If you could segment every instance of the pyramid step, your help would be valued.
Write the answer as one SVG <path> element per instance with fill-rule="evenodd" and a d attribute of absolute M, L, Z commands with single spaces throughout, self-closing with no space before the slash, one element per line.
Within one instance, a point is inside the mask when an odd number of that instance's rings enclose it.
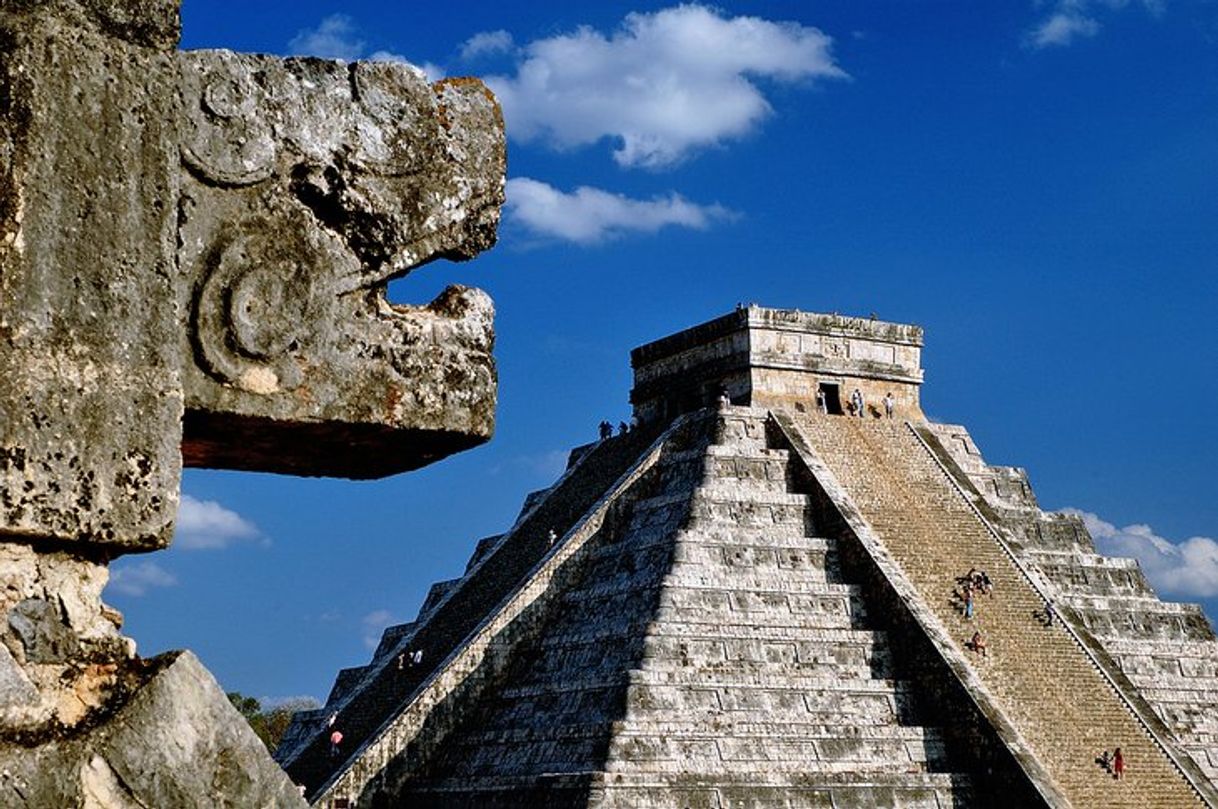
<path fill-rule="evenodd" d="M 1050 549 L 1033 547 L 1023 550 L 1022 555 L 1031 562 L 1069 566 L 1130 571 L 1139 569 L 1137 560 L 1125 557 L 1111 557 L 1092 552 L 1069 549 Z"/>
<path fill-rule="evenodd" d="M 855 726 L 845 722 L 833 723 L 811 722 L 797 718 L 767 721 L 718 715 L 710 717 L 684 717 L 668 720 L 653 720 L 631 717 L 613 723 L 614 732 L 626 735 L 727 738 L 744 740 L 769 739 L 788 741 L 810 741 L 828 739 L 850 741 L 921 742 L 936 744 L 943 744 L 943 733 L 940 728 L 914 725 L 877 725 Z"/>
<path fill-rule="evenodd" d="M 885 631 L 859 628 L 758 625 L 748 622 L 722 622 L 691 624 L 668 623 L 651 625 L 648 629 L 649 637 L 667 637 L 748 642 L 792 642 L 825 646 L 854 645 L 866 648 L 888 647 L 888 636 Z"/>
<path fill-rule="evenodd" d="M 850 590 L 854 586 L 834 583 L 823 583 L 826 592 L 794 592 L 735 590 L 723 588 L 676 586 L 668 587 L 662 591 L 656 617 L 657 622 L 670 621 L 691 624 L 702 624 L 730 620 L 735 623 L 746 622 L 746 618 L 772 626 L 838 627 L 847 628 L 864 622 L 867 614 L 861 594 Z"/>
<path fill-rule="evenodd" d="M 790 460 L 790 451 L 782 448 L 770 448 L 758 443 L 751 442 L 747 444 L 713 444 L 706 446 L 705 455 L 712 458 L 719 459 L 739 460 L 752 462 L 757 461 L 768 463 L 773 462 L 787 465 Z"/>
<path fill-rule="evenodd" d="M 747 684 L 756 680 L 783 677 L 789 678 L 789 685 L 797 688 L 805 681 L 810 687 L 833 680 L 843 684 L 866 681 L 890 682 L 894 675 L 891 669 L 878 662 L 874 665 L 817 664 L 766 662 L 757 661 L 693 662 L 683 663 L 679 661 L 666 659 L 658 661 L 646 661 L 647 669 L 661 675 L 667 675 L 674 680 L 687 679 L 698 683 L 713 679 L 719 683 Z M 779 666 L 782 673 L 778 675 Z"/>
<path fill-rule="evenodd" d="M 756 620 L 763 621 L 773 627 L 781 627 L 793 629 L 820 629 L 847 628 L 857 624 L 865 624 L 865 613 L 857 612 L 855 618 L 842 609 L 835 611 L 796 613 L 785 610 L 753 610 L 748 613 Z M 739 620 L 743 612 L 726 609 L 715 612 L 693 606 L 683 607 L 661 606 L 656 613 L 656 620 L 684 624 L 696 632 L 700 627 L 717 623 L 722 620 Z"/>
<path fill-rule="evenodd" d="M 709 543 L 741 543 L 762 546 L 772 545 L 785 546 L 807 539 L 822 540 L 812 526 L 803 521 L 790 521 L 779 523 L 758 523 L 746 524 L 726 522 L 712 522 L 704 519 L 683 529 L 678 538 L 690 537 L 695 541 Z"/>
<path fill-rule="evenodd" d="M 873 725 L 857 727 L 844 723 L 828 724 L 795 720 L 769 722 L 744 719 L 731 719 L 716 715 L 709 717 L 683 717 L 676 719 L 654 721 L 640 717 L 630 717 L 609 722 L 578 722 L 561 726 L 517 726 L 494 729 L 479 728 L 463 736 L 463 745 L 473 746 L 488 742 L 499 744 L 541 741 L 560 741 L 604 738 L 607 734 L 627 736 L 652 736 L 679 738 L 727 738 L 743 740 L 772 739 L 787 741 L 815 741 L 829 739 L 870 742 L 922 742 L 932 744 L 943 744 L 942 730 L 938 728 L 909 725 Z"/>
<path fill-rule="evenodd" d="M 799 569 L 787 568 L 763 569 L 759 570 L 753 567 L 729 567 L 712 568 L 706 565 L 677 564 L 665 579 L 665 585 L 696 588 L 725 588 L 736 591 L 804 593 L 830 594 L 834 588 L 842 586 L 839 575 L 825 569 L 821 566 Z"/>
<path fill-rule="evenodd" d="M 806 509 L 812 500 L 810 495 L 798 493 L 791 493 L 784 490 L 762 485 L 755 486 L 744 483 L 729 483 L 717 481 L 698 487 L 694 494 L 693 501 L 694 507 L 722 504 L 733 506 L 749 506 L 757 508 L 768 506 L 778 506 Z"/>
<path fill-rule="evenodd" d="M 626 730 L 614 735 L 609 756 L 634 763 L 651 759 L 671 759 L 680 747 L 690 744 L 702 745 L 710 741 L 719 759 L 726 763 L 744 762 L 761 763 L 781 770 L 788 764 L 795 771 L 819 763 L 853 762 L 861 769 L 891 767 L 943 759 L 943 744 L 937 734 L 918 732 L 905 737 L 860 736 L 844 737 L 833 731 L 822 737 L 773 736 L 761 734 L 749 736 L 727 733 L 692 734 L 673 728 L 647 728 L 631 721 Z"/>
<path fill-rule="evenodd" d="M 1218 690 L 1162 688 L 1154 685 L 1147 685 L 1141 689 L 1144 696 L 1158 706 L 1165 707 L 1176 704 L 1186 705 L 1195 705 L 1200 709 L 1207 710 L 1212 713 L 1212 706 L 1218 702 Z M 1213 717 L 1218 724 L 1218 713 Z"/>
<path fill-rule="evenodd" d="M 654 666 L 661 661 L 686 661 L 704 666 L 733 663 L 760 665 L 782 664 L 809 667 L 828 667 L 843 676 L 875 676 L 891 667 L 891 655 L 872 638 L 828 639 L 821 638 L 768 640 L 755 637 L 752 633 L 734 636 L 698 637 L 695 627 L 683 627 L 680 632 L 665 636 L 653 634 L 647 636 L 636 656 Z M 543 670 L 549 671 L 561 666 L 569 668 L 597 667 L 607 660 L 616 665 L 618 647 L 604 638 L 582 640 L 551 640 L 541 646 Z"/>
<path fill-rule="evenodd" d="M 819 708 L 824 702 L 841 696 L 876 697 L 884 699 L 910 692 L 910 683 L 900 680 L 844 680 L 830 676 L 790 677 L 779 674 L 757 675 L 748 683 L 729 678 L 715 678 L 711 673 L 697 672 L 680 673 L 657 671 L 634 670 L 625 672 L 567 680 L 512 685 L 499 691 L 500 699 L 508 700 L 581 694 L 585 692 L 629 687 L 641 694 L 668 695 L 686 691 L 695 703 L 706 709 L 749 710 L 748 705 L 763 705 L 771 707 L 797 703 L 802 707 Z M 711 699 L 717 695 L 726 699 Z"/>
<path fill-rule="evenodd" d="M 633 684 L 669 686 L 674 685 L 685 685 L 743 693 L 752 690 L 760 690 L 801 694 L 843 691 L 853 693 L 869 693 L 888 694 L 911 689 L 909 682 L 904 680 L 872 678 L 844 679 L 831 670 L 781 666 L 704 669 L 691 665 L 672 669 L 643 668 L 629 671 L 629 681 Z"/>
<path fill-rule="evenodd" d="M 818 577 L 837 576 L 840 565 L 835 543 L 812 539 L 785 540 L 769 545 L 735 542 L 705 542 L 687 535 L 677 542 L 673 555 L 674 572 L 683 574 L 688 569 L 703 568 L 729 576 L 753 573 L 771 575 L 786 579 L 806 575 L 813 575 Z"/>
<path fill-rule="evenodd" d="M 1209 661 L 1218 667 L 1218 644 L 1212 641 L 1206 642 L 1163 640 L 1149 640 L 1115 637 L 1104 640 L 1104 645 L 1110 654 L 1121 656 L 1148 656 L 1158 658 L 1195 661 L 1198 665 Z"/>
<path fill-rule="evenodd" d="M 666 492 L 661 494 L 635 500 L 632 504 L 632 509 L 636 516 L 656 511 L 668 510 L 677 507 L 684 507 L 690 500 L 691 492 Z"/>
<path fill-rule="evenodd" d="M 1177 695 L 1179 700 L 1194 699 L 1218 700 L 1218 677 L 1210 676 L 1184 676 L 1177 674 L 1156 673 L 1150 676 L 1131 675 L 1131 679 L 1144 690 L 1151 689 Z"/>
<path fill-rule="evenodd" d="M 970 805 L 973 791 L 970 779 L 962 774 L 915 772 L 821 773 L 814 779 L 801 777 L 799 773 L 758 772 L 692 776 L 688 773 L 615 773 L 611 776 L 591 773 L 545 774 L 531 778 L 481 777 L 422 782 L 413 786 L 410 794 L 427 803 L 457 809 L 492 809 L 538 805 L 542 795 L 547 807 L 595 807 L 599 809 L 740 809 L 831 809 L 835 807 L 899 807 L 903 809 L 935 809 Z"/>
<path fill-rule="evenodd" d="M 771 589 L 737 587 L 725 582 L 702 585 L 680 583 L 675 579 L 688 574 L 678 571 L 664 577 L 660 605 L 681 607 L 698 606 L 714 607 L 720 606 L 741 611 L 762 610 L 789 606 L 793 610 L 805 609 L 803 596 L 815 597 L 817 603 L 837 604 L 849 599 L 861 600 L 863 593 L 859 585 L 836 582 L 819 581 L 815 579 L 792 580 L 785 589 L 781 580 L 775 578 Z M 569 591 L 571 600 L 578 601 L 583 598 L 604 598 L 634 593 L 642 589 L 656 589 L 662 582 L 647 583 L 647 571 L 641 571 L 632 577 L 620 577 L 608 581 L 592 582 L 577 590 Z M 704 568 L 697 567 L 687 572 L 692 575 Z"/>
<path fill-rule="evenodd" d="M 694 530 L 730 527 L 744 530 L 759 529 L 784 537 L 814 536 L 817 532 L 806 516 L 804 509 L 779 505 L 753 505 L 745 503 L 729 504 L 721 502 L 696 506 L 689 511 L 688 526 Z"/>
<path fill-rule="evenodd" d="M 612 774 L 622 772 L 679 774 L 688 772 L 694 767 L 701 769 L 713 768 L 718 776 L 748 775 L 761 766 L 760 760 L 749 758 L 727 758 L 735 752 L 730 749 L 724 754 L 720 754 L 718 746 L 714 740 L 684 742 L 674 741 L 659 745 L 654 758 L 646 758 L 649 746 L 639 745 L 620 753 L 623 757 L 611 757 L 606 770 Z M 868 761 L 862 758 L 855 760 L 807 760 L 791 759 L 763 760 L 765 767 L 779 773 L 799 774 L 809 778 L 825 774 L 850 774 L 861 776 L 869 772 L 889 771 L 895 766 L 911 772 L 924 772 L 928 769 L 925 762 L 916 760 L 912 751 L 905 751 L 905 756 L 894 761 L 898 754 L 895 750 L 891 755 Z M 623 758 L 628 754 L 636 755 L 634 759 Z"/>
<path fill-rule="evenodd" d="M 763 484 L 780 489 L 790 486 L 794 481 L 789 461 L 789 457 L 785 452 L 780 455 L 769 454 L 761 456 L 752 455 L 717 453 L 708 452 L 704 462 L 704 479 L 706 483 L 715 482 L 735 484 L 752 483 Z"/>
<path fill-rule="evenodd" d="M 727 649 L 710 644 L 700 645 L 695 642 L 681 646 L 690 650 L 685 653 L 678 649 L 648 649 L 639 657 L 627 650 L 608 651 L 591 645 L 557 650 L 534 664 L 529 673 L 519 681 L 524 684 L 548 682 L 557 677 L 568 680 L 576 678 L 608 679 L 635 660 L 651 672 L 694 672 L 694 677 L 719 681 L 745 683 L 778 673 L 782 676 L 790 676 L 796 685 L 803 678 L 832 678 L 840 681 L 882 679 L 892 676 L 891 663 L 884 657 L 859 654 L 853 659 L 846 655 L 834 657 L 832 651 L 820 650 L 818 659 L 801 661 L 794 646 L 759 648 L 756 657 L 747 656 L 748 650 L 730 649 L 742 657 L 729 658 Z M 710 650 L 705 656 L 699 652 Z"/>
<path fill-rule="evenodd" d="M 794 554 L 816 552 L 823 554 L 838 551 L 838 539 L 813 536 L 791 536 L 775 535 L 764 530 L 740 528 L 730 529 L 700 529 L 685 530 L 676 536 L 677 558 L 681 559 L 680 552 L 685 548 L 741 549 L 746 552 L 764 553 L 766 557 L 787 552 Z M 707 562 L 718 562 L 717 558 L 707 557 Z M 723 558 L 726 563 L 731 564 L 731 559 Z"/>

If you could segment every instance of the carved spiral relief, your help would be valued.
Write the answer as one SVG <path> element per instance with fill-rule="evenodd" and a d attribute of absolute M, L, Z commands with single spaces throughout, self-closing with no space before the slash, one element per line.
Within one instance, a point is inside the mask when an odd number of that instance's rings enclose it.
<path fill-rule="evenodd" d="M 272 175 L 276 156 L 276 146 L 270 126 L 257 113 L 261 92 L 254 81 L 251 72 L 220 58 L 207 73 L 187 71 L 183 85 L 186 124 L 181 152 L 185 164 L 205 178 L 224 185 L 241 186 L 260 182 Z"/>
<path fill-rule="evenodd" d="M 221 232 L 206 255 L 204 276 L 197 287 L 193 303 L 193 337 L 201 365 L 215 378 L 252 393 L 267 394 L 293 389 L 301 384 L 303 358 L 314 341 L 316 324 L 332 322 L 331 303 L 333 296 L 326 294 L 326 255 L 296 227 L 251 220 Z"/>

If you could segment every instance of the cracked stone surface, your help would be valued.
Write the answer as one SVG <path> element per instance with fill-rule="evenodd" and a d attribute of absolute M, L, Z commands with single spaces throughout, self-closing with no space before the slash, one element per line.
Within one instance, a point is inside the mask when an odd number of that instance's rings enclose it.
<path fill-rule="evenodd" d="M 186 465 L 370 477 L 419 466 L 488 438 L 493 430 L 495 383 L 491 300 L 478 290 L 452 286 L 428 306 L 394 306 L 385 301 L 385 283 L 436 257 L 466 259 L 493 245 L 503 192 L 502 124 L 496 103 L 481 83 L 460 78 L 431 84 L 411 65 L 277 58 L 200 50 L 179 55 L 183 94 L 182 193 L 179 203 L 179 305 L 190 321 L 183 350 L 196 360 L 185 369 L 186 428 L 183 452 Z"/>
<path fill-rule="evenodd" d="M 70 738 L 53 739 L 30 750 L 17 745 L 0 747 L 0 805 L 14 809 L 71 806 L 99 809 L 238 807 L 305 807 L 297 789 L 268 756 L 262 744 L 199 661 L 189 652 L 153 662 L 154 673 L 132 698 L 107 721 Z"/>
<path fill-rule="evenodd" d="M 114 556 L 163 549 L 171 540 L 183 465 L 370 479 L 418 467 L 487 440 L 494 429 L 493 303 L 479 290 L 452 285 L 426 306 L 390 305 L 385 285 L 429 261 L 468 259 L 493 245 L 503 197 L 505 156 L 500 108 L 480 81 L 454 78 L 430 84 L 414 66 L 248 56 L 224 51 L 178 52 L 178 0 L 6 0 L 0 4 L 0 763 L 0 805 L 95 806 L 293 805 L 299 800 L 263 776 L 275 767 L 217 688 L 202 686 L 192 657 L 164 669 L 139 659 L 117 612 L 100 601 Z"/>

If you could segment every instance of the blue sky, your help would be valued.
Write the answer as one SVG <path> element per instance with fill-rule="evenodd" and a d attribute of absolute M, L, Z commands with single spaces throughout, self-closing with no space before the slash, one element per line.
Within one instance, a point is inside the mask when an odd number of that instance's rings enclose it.
<path fill-rule="evenodd" d="M 552 482 L 569 448 L 593 438 L 597 421 L 628 418 L 629 348 L 728 311 L 740 301 L 917 323 L 926 328 L 924 407 L 933 419 L 966 424 L 990 462 L 1027 467 L 1043 507 L 1086 511 L 1104 549 L 1142 556 L 1162 594 L 1218 608 L 1218 501 L 1216 486 L 1218 374 L 1218 4 L 1210 0 L 1063 0 L 1059 2 L 740 2 L 711 7 L 637 3 L 420 3 L 184 0 L 182 46 L 354 58 L 407 58 L 433 75 L 484 75 L 504 99 L 509 131 L 509 201 L 498 247 L 469 264 L 432 264 L 391 286 L 394 300 L 422 303 L 453 281 L 478 285 L 496 300 L 500 399 L 497 433 L 489 444 L 410 475 L 363 483 L 188 470 L 179 535 L 170 551 L 118 561 L 108 594 L 145 654 L 183 646 L 196 650 L 225 687 L 261 697 L 325 696 L 337 668 L 365 663 L 383 624 L 411 619 L 431 582 L 459 575 L 477 539 L 509 527 L 526 493 Z"/>

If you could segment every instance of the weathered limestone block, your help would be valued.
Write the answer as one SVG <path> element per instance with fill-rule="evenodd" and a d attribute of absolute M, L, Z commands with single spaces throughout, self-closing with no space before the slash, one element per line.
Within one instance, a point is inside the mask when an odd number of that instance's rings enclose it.
<path fill-rule="evenodd" d="M 480 291 L 452 286 L 427 307 L 390 306 L 384 298 L 385 283 L 436 257 L 469 258 L 493 244 L 503 192 L 504 157 L 499 106 L 479 82 L 449 79 L 430 86 L 416 67 L 391 63 L 354 63 L 241 55 L 220 50 L 181 53 L 183 104 L 179 304 L 190 319 L 188 352 L 196 358 L 185 375 L 187 407 L 184 459 L 190 465 L 371 478 L 419 466 L 490 437 L 493 426 L 495 382 L 491 301 Z"/>
<path fill-rule="evenodd" d="M 388 281 L 436 258 L 467 259 L 493 245 L 504 189 L 504 125 L 494 98 L 474 79 L 429 83 L 410 65 L 287 60 L 219 52 L 178 53 L 178 0 L 0 0 L 0 544 L 0 806 L 283 806 L 298 802 L 265 754 L 193 658 L 183 658 L 154 678 L 119 631 L 121 616 L 100 602 L 109 560 L 118 554 L 162 548 L 171 537 L 182 465 L 370 478 L 415 468 L 490 438 L 496 396 L 491 302 L 483 292 L 454 285 L 427 306 L 393 306 L 384 299 Z"/>
<path fill-rule="evenodd" d="M 63 552 L 40 553 L 27 546 L 0 543 L 0 616 L 5 616 L 0 629 L 0 726 L 7 735 L 18 733 L 36 736 L 52 727 L 73 725 L 106 706 L 121 678 L 124 662 L 134 654 L 134 643 L 119 634 L 120 614 L 101 603 L 101 592 L 109 576 L 106 566 Z"/>
<path fill-rule="evenodd" d="M 273 762 L 242 716 L 233 708 L 213 678 L 191 653 L 182 653 L 174 658 L 150 661 L 150 672 L 133 697 L 107 723 L 70 738 L 52 740 L 32 750 L 13 745 L 0 748 L 0 805 L 7 807 L 81 807 L 113 809 L 216 807 L 305 807 L 298 790 Z"/>
<path fill-rule="evenodd" d="M 150 549 L 168 544 L 178 496 L 182 407 L 180 319 L 175 301 L 173 255 L 177 188 L 177 93 L 165 91 L 176 83 L 177 3 L 30 2 L 6 2 L 0 10 L 0 535 L 112 546 L 117 550 Z M 127 30 L 125 21 L 139 17 L 142 26 Z"/>

